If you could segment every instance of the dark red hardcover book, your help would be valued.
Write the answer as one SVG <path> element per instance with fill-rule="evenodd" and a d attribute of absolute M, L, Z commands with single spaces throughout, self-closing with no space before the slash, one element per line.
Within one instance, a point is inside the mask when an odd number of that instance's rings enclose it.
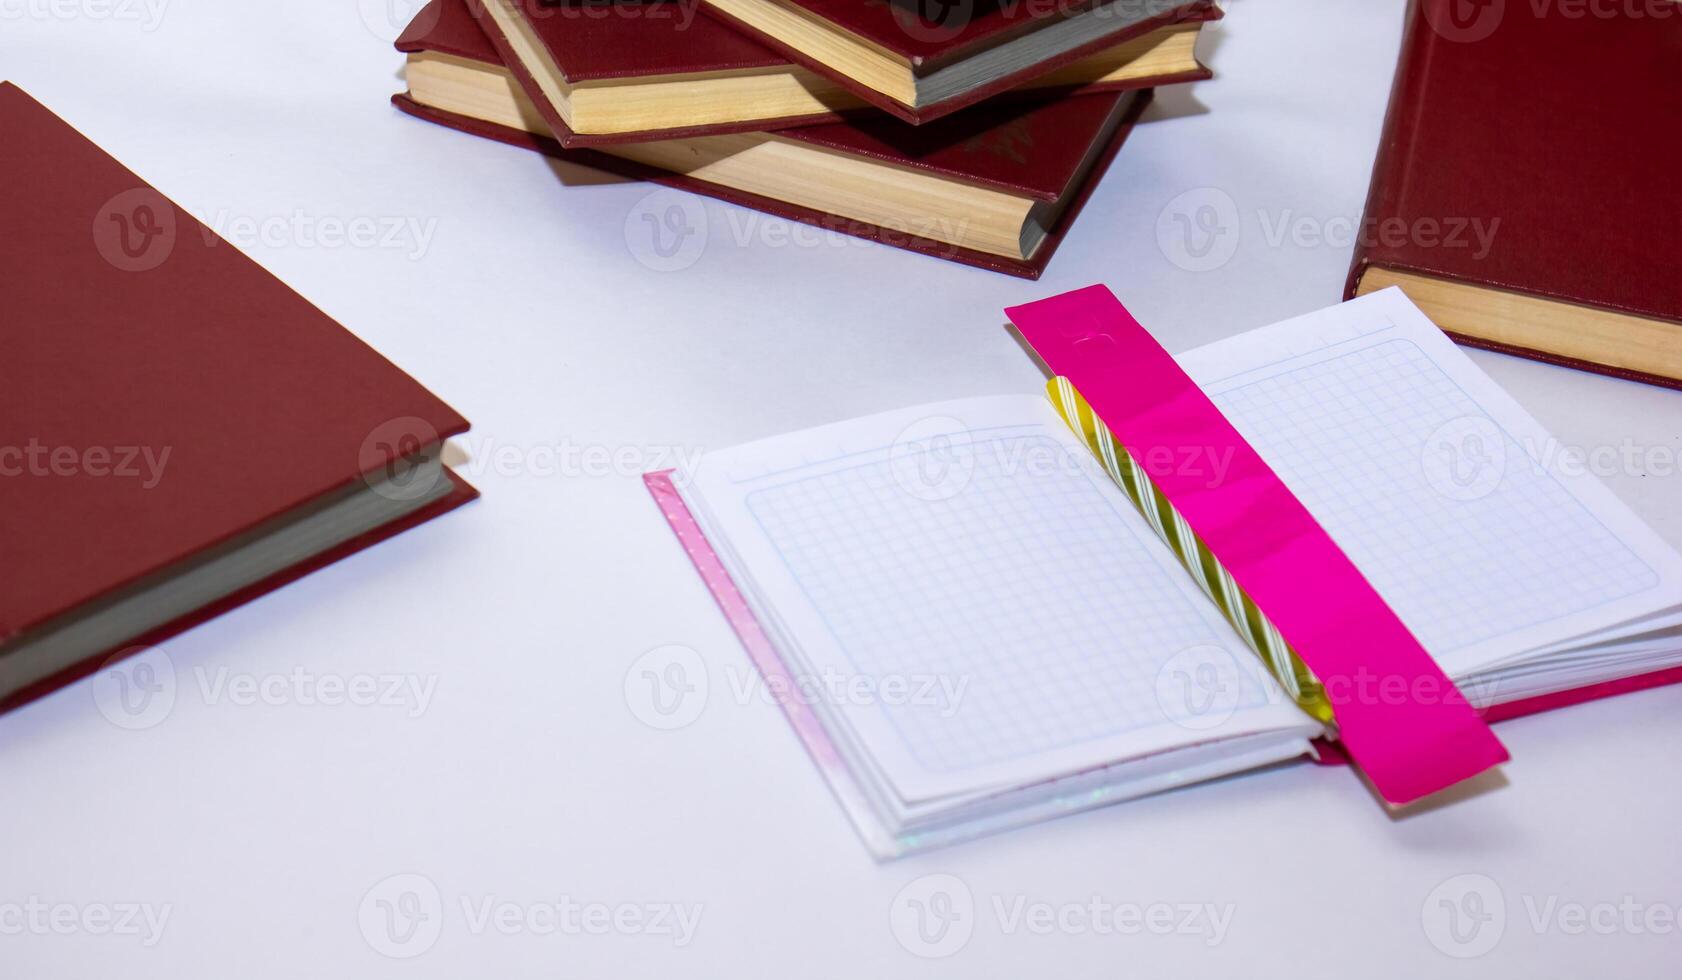
<path fill-rule="evenodd" d="M 798 65 L 777 51 L 689 4 L 636 1 L 614 4 L 511 0 L 509 9 L 524 22 L 541 51 L 536 60 L 546 61 L 567 85 L 610 91 L 640 81 L 670 82 L 716 75 L 796 73 L 815 94 L 811 111 L 728 120 L 717 119 L 729 98 L 694 102 L 695 122 L 598 132 L 565 117 L 538 79 L 548 70 L 521 49 L 488 8 L 498 0 L 433 0 L 399 37 L 396 47 L 406 53 L 430 51 L 489 60 L 508 66 L 543 117 L 556 141 L 566 148 L 669 139 L 695 135 L 774 130 L 832 122 L 876 114 L 876 103 Z M 1061 77 L 1047 80 L 1050 84 L 1007 92 L 1015 100 L 1042 100 L 1078 93 L 1125 91 L 1207 79 L 1213 74 L 1199 63 L 1193 67 L 1118 80 L 1063 84 Z M 1163 29 L 1170 30 L 1220 18 L 1218 7 L 1190 5 L 1144 30 L 1128 32 L 1117 44 Z M 488 59 L 475 49 L 488 46 L 495 54 Z M 1079 57 L 1047 66 L 1049 71 Z M 463 23 L 477 18 L 478 27 Z"/>
<path fill-rule="evenodd" d="M 623 5 L 637 16 L 614 15 L 621 6 L 544 0 L 513 0 L 519 17 L 526 21 L 545 57 L 569 86 L 586 86 L 594 82 L 627 82 L 657 76 L 665 80 L 714 74 L 767 74 L 790 68 L 786 58 L 715 20 L 701 15 L 694 4 L 635 2 Z M 414 28 L 431 16 L 445 35 L 469 32 L 460 19 L 478 20 L 476 31 L 495 52 L 492 60 L 509 65 L 560 145 L 568 148 L 706 134 L 750 131 L 835 120 L 845 112 L 846 100 L 819 100 L 813 111 L 767 119 L 760 118 L 641 128 L 623 132 L 592 132 L 587 125 L 571 125 L 537 81 L 541 69 L 528 65 L 486 8 L 498 0 L 434 0 L 439 11 L 424 10 L 397 43 L 400 51 L 441 50 L 437 44 L 421 46 Z M 697 109 L 709 116 L 715 107 L 704 102 Z"/>
<path fill-rule="evenodd" d="M 444 469 L 406 494 L 384 480 L 468 426 L 462 416 L 15 86 L 0 82 L 0 211 L 8 217 L 0 245 L 0 547 L 8 568 L 0 595 L 0 711 L 96 670 L 110 657 L 159 640 L 475 497 L 477 492 Z M 162 618 L 154 587 L 166 581 L 182 589 L 196 571 L 204 600 Z M 248 578 L 218 576 L 238 560 Z M 97 618 L 121 610 L 121 621 Z"/>
<path fill-rule="evenodd" d="M 521 0 L 522 9 L 570 82 L 609 81 L 650 76 L 675 76 L 787 67 L 788 62 L 773 51 L 717 21 L 700 15 L 697 5 L 659 2 L 590 3 L 574 0 Z M 490 0 L 466 0 L 473 8 L 481 8 Z"/>
<path fill-rule="evenodd" d="M 861 121 L 779 130 L 777 136 L 1051 202 L 1067 201 L 1046 239 L 1029 259 L 1019 260 L 909 234 L 655 168 L 612 155 L 615 148 L 566 150 L 546 132 L 503 125 L 422 103 L 406 93 L 392 99 L 401 110 L 439 124 L 628 177 L 684 189 L 812 225 L 1007 274 L 1037 279 L 1149 101 L 1150 91 L 1139 92 L 1083 94 L 1036 106 L 983 106 L 924 127 L 908 127 L 879 113 Z M 504 70 L 482 33 L 476 41 L 445 16 L 413 27 L 406 43 L 410 51 L 437 50 L 479 63 L 492 72 Z M 1077 171 L 1123 100 L 1121 119 L 1083 178 Z"/>
<path fill-rule="evenodd" d="M 1461 343 L 1655 384 L 1682 388 L 1682 281 L 1671 246 L 1682 223 L 1682 184 L 1675 171 L 1682 152 L 1682 6 L 1663 16 L 1643 16 L 1639 7 L 1613 5 L 1608 16 L 1575 16 L 1571 4 L 1460 4 L 1455 0 L 1416 0 L 1410 7 L 1396 80 L 1346 295 L 1396 284 Z"/>
<path fill-rule="evenodd" d="M 915 0 L 701 0 L 708 12 L 795 62 L 836 81 L 861 98 L 910 123 L 921 124 L 998 95 L 1091 54 L 1184 20 L 1221 16 L 1213 0 L 1073 0 L 1069 2 L 1023 2 L 1019 0 L 969 0 L 953 3 L 920 3 Z M 845 64 L 820 57 L 804 40 L 815 32 L 840 36 L 861 50 L 883 55 L 908 71 L 921 94 L 913 99 L 898 97 L 851 73 Z M 1016 52 L 985 68 L 987 61 L 1014 48 Z"/>

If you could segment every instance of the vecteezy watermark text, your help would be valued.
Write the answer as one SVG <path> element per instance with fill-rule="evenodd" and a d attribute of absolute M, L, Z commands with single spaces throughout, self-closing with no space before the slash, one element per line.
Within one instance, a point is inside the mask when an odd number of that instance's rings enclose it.
<path fill-rule="evenodd" d="M 1488 40 L 1511 17 L 1527 17 L 1535 19 L 1556 18 L 1569 21 L 1622 19 L 1639 21 L 1660 20 L 1682 16 L 1682 5 L 1675 0 L 1427 0 L 1422 5 L 1426 22 L 1436 34 L 1451 42 L 1466 44 Z"/>
<path fill-rule="evenodd" d="M 921 876 L 902 887 L 889 905 L 889 926 L 896 939 L 906 951 L 925 959 L 946 958 L 963 950 L 983 921 L 990 921 L 993 929 L 1002 935 L 1035 937 L 1070 936 L 1131 937 L 1144 936 L 1189 938 L 1211 947 L 1225 941 L 1236 907 L 1231 903 L 1148 901 L 1118 901 L 1098 893 L 1073 900 L 1051 900 L 1020 894 L 991 894 L 979 907 L 974 893 L 963 880 L 954 875 L 938 873 Z"/>
<path fill-rule="evenodd" d="M 1568 444 L 1554 437 L 1514 439 L 1486 415 L 1458 416 L 1436 427 L 1421 444 L 1420 468 L 1427 485 L 1442 496 L 1461 502 L 1479 501 L 1509 484 L 1509 477 L 1547 478 L 1556 475 L 1570 479 L 1590 475 L 1601 478 L 1632 477 L 1669 478 L 1682 474 L 1682 447 L 1660 443 L 1641 443 L 1631 438 L 1595 445 Z"/>
<path fill-rule="evenodd" d="M 713 219 L 703 198 L 673 189 L 660 189 L 644 195 L 627 213 L 622 230 L 628 253 L 640 264 L 656 272 L 679 272 L 694 266 L 714 243 L 740 248 L 755 246 L 772 249 L 870 248 L 877 244 L 911 246 L 943 256 L 953 255 L 960 247 L 950 243 L 967 241 L 970 226 L 968 220 L 933 216 L 904 229 L 889 228 L 831 214 L 806 223 L 738 208 L 723 210 L 723 221 Z"/>
<path fill-rule="evenodd" d="M 169 0 L 0 0 L 0 22 L 28 20 L 53 21 L 83 21 L 138 24 L 142 32 L 150 33 L 156 30 L 162 23 Z"/>
<path fill-rule="evenodd" d="M 1165 720 L 1192 731 L 1205 731 L 1222 726 L 1241 709 L 1290 702 L 1290 695 L 1273 680 L 1260 654 L 1211 644 L 1188 647 L 1163 661 L 1155 680 L 1156 702 Z M 1457 682 L 1439 675 L 1374 671 L 1363 665 L 1347 673 L 1313 675 L 1318 694 L 1335 712 L 1349 706 L 1464 705 L 1476 708 L 1496 702 L 1501 682 L 1484 677 Z"/>
<path fill-rule="evenodd" d="M 363 937 L 373 950 L 391 958 L 406 959 L 422 955 L 436 945 L 453 910 L 459 912 L 459 926 L 470 936 L 598 937 L 603 936 L 649 937 L 682 949 L 694 940 L 706 907 L 698 902 L 587 900 L 565 893 L 533 900 L 512 900 L 482 892 L 460 894 L 448 903 L 436 883 L 423 874 L 405 873 L 384 878 L 365 893 L 358 908 L 358 921 Z"/>
<path fill-rule="evenodd" d="M 143 948 L 152 948 L 161 940 L 173 909 L 170 903 L 158 905 L 142 902 L 51 902 L 32 895 L 23 901 L 0 902 L 0 936 L 67 936 L 78 935 L 138 938 Z"/>
<path fill-rule="evenodd" d="M 137 480 L 142 489 L 152 490 L 161 482 L 173 447 L 133 446 L 96 446 L 78 447 L 46 444 L 32 437 L 23 445 L 0 446 L 0 478 L 32 477 L 47 478 L 87 477 Z"/>
<path fill-rule="evenodd" d="M 1241 208 L 1231 194 L 1215 186 L 1192 189 L 1175 197 L 1159 213 L 1156 227 L 1159 250 L 1174 266 L 1190 272 L 1210 272 L 1229 264 L 1245 240 L 1258 240 L 1271 249 L 1352 249 L 1357 246 L 1393 248 L 1408 247 L 1469 253 L 1474 262 L 1486 259 L 1492 251 L 1502 223 L 1499 216 L 1423 216 L 1412 219 L 1309 214 L 1290 208 Z"/>
<path fill-rule="evenodd" d="M 644 652 L 627 668 L 622 692 L 632 715 L 652 728 L 669 731 L 685 727 L 697 720 L 719 691 L 734 704 L 858 706 L 914 709 L 949 718 L 959 712 L 971 682 L 970 676 L 932 673 L 868 675 L 844 672 L 828 666 L 812 672 L 764 675 L 749 665 L 732 664 L 719 668 L 724 683 L 717 683 L 706 661 L 691 647 L 670 643 Z"/>
<path fill-rule="evenodd" d="M 289 213 L 261 215 L 236 213 L 226 208 L 199 217 L 200 234 L 206 247 L 217 247 L 226 242 L 247 250 L 257 247 L 316 249 L 394 250 L 403 252 L 412 262 L 424 258 L 432 244 L 439 223 L 436 217 L 364 214 L 352 215 L 318 214 L 297 207 Z M 179 216 L 176 206 L 149 187 L 135 187 L 110 197 L 94 214 L 90 230 L 97 252 L 113 267 L 128 273 L 147 273 L 165 264 L 173 255 L 184 229 L 192 223 L 192 216 Z"/>
<path fill-rule="evenodd" d="M 435 674 L 392 673 L 330 673 L 299 666 L 283 671 L 256 672 L 236 671 L 225 665 L 210 667 L 196 664 L 190 672 L 193 684 L 184 684 L 172 658 L 160 647 L 142 647 L 118 652 L 91 680 L 89 686 L 97 709 L 112 724 L 128 730 L 151 729 L 169 718 L 183 694 L 196 694 L 206 707 L 257 707 L 326 710 L 353 708 L 385 710 L 413 719 L 427 712 L 436 694 L 439 677 Z"/>
<path fill-rule="evenodd" d="M 1433 887 L 1421 904 L 1421 924 L 1428 942 L 1443 954 L 1458 959 L 1478 958 L 1494 951 L 1511 928 L 1528 929 L 1533 935 L 1586 936 L 1671 936 L 1682 934 L 1682 902 L 1673 897 L 1662 901 L 1644 901 L 1631 894 L 1589 899 L 1555 893 L 1519 893 L 1517 907 L 1523 914 L 1514 916 L 1514 904 L 1500 884 L 1488 875 L 1469 873 L 1452 876 Z"/>
<path fill-rule="evenodd" d="M 349 216 L 314 214 L 297 208 L 288 214 L 257 215 L 236 214 L 225 207 L 204 219 L 206 244 L 215 245 L 219 237 L 239 247 L 248 249 L 259 245 L 276 248 L 291 246 L 303 249 L 373 249 L 403 251 L 412 262 L 424 258 L 435 236 L 438 218 L 407 215 L 355 215 Z"/>
<path fill-rule="evenodd" d="M 452 464 L 452 468 L 469 478 L 491 474 L 501 477 L 524 477 L 575 479 L 600 478 L 635 478 L 652 471 L 675 469 L 674 480 L 694 472 L 704 451 L 699 447 L 664 445 L 611 445 L 596 443 L 579 443 L 566 439 L 529 443 L 508 442 L 491 435 L 469 433 L 457 438 L 468 458 L 464 461 Z"/>
<path fill-rule="evenodd" d="M 962 420 L 945 416 L 927 416 L 908 425 L 899 432 L 889 448 L 886 464 L 894 483 L 907 494 L 930 503 L 953 499 L 966 490 L 981 472 L 991 476 L 1039 478 L 1078 473 L 1102 480 L 1109 479 L 1097 457 L 1084 447 L 1072 447 L 1048 438 L 1023 436 L 977 437 Z M 1151 480 L 1172 477 L 1193 479 L 1209 489 L 1223 485 L 1230 473 L 1235 447 L 1188 443 L 1125 447 L 1128 456 Z"/>

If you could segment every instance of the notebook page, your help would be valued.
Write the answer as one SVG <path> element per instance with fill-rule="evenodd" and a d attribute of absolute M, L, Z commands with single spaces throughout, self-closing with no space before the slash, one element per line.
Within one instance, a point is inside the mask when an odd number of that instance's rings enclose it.
<path fill-rule="evenodd" d="M 1647 616 L 1669 623 L 1682 600 L 1682 560 L 1591 474 L 1572 467 L 1539 423 L 1487 377 L 1396 288 L 1180 355 L 1177 359 L 1336 541 L 1449 674 L 1460 677 L 1567 640 L 1593 635 Z"/>
<path fill-rule="evenodd" d="M 903 800 L 916 801 L 983 792 L 1224 737 L 1272 731 L 1312 734 L 1317 729 L 1253 663 L 1253 657 L 1040 395 L 1025 395 L 947 403 L 869 417 L 712 454 L 704 459 L 684 495 L 699 505 L 704 526 L 757 613 L 777 635 L 793 670 L 849 689 L 818 704 L 877 765 Z"/>

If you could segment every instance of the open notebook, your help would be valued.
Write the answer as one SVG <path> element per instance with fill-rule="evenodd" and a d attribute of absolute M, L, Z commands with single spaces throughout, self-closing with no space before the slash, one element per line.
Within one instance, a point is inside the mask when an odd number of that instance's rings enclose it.
<path fill-rule="evenodd" d="M 1042 393 L 941 403 L 857 419 L 709 454 L 693 470 L 649 481 L 703 572 L 728 612 L 742 598 L 736 624 L 794 720 L 873 852 L 884 857 L 1303 756 L 1328 732 L 1264 667 L 1265 657 L 1224 618 L 1207 577 L 1190 575 L 1155 524 L 1162 516 L 1141 510 Z M 1567 465 L 1543 428 L 1480 371 L 1395 289 L 1230 339 L 1177 359 L 1318 521 L 1475 706 L 1484 707 L 1676 666 L 1682 659 L 1682 559 L 1590 475 Z M 1327 692 L 1338 699 L 1399 696 L 1374 678 Z M 1223 461 L 1190 454 L 1167 465 L 1203 468 L 1218 483 Z"/>

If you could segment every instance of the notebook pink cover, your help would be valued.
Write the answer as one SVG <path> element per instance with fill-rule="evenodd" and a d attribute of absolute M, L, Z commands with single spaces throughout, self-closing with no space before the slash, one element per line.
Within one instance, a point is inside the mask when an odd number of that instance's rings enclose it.
<path fill-rule="evenodd" d="M 809 703 L 789 693 L 799 690 L 798 682 L 772 644 L 681 497 L 673 479 L 674 470 L 645 473 L 643 482 L 741 643 L 831 789 L 856 826 L 865 827 L 870 822 L 860 816 L 869 812 L 869 805 Z"/>

